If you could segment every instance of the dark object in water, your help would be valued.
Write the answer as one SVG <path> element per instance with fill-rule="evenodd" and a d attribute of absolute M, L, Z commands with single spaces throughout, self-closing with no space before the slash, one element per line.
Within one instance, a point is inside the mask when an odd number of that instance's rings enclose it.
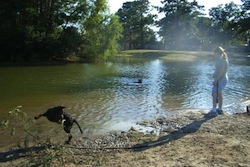
<path fill-rule="evenodd" d="M 62 124 L 63 122 L 64 127 L 64 131 L 69 134 L 68 139 L 69 140 L 65 141 L 66 145 L 67 143 L 68 145 L 72 138 L 72 135 L 70 134 L 71 128 L 72 130 L 73 123 L 76 123 L 80 130 L 81 134 L 83 133 L 81 128 L 78 122 L 74 119 L 67 113 L 62 110 L 66 107 L 60 106 L 56 106 L 58 107 L 51 108 L 47 110 L 48 111 L 33 118 L 38 119 L 43 116 L 46 117 L 49 121 L 59 123 L 57 124 Z"/>
<path fill-rule="evenodd" d="M 138 79 L 138 80 L 133 83 L 142 83 L 142 79 Z"/>
<path fill-rule="evenodd" d="M 246 115 L 250 116 L 250 105 L 247 105 L 246 108 L 246 112 L 240 113 L 235 113 L 237 114 Z"/>

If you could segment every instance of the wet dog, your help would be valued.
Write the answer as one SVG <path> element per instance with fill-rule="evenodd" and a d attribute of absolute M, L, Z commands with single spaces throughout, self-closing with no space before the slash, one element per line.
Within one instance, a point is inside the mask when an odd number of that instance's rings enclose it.
<path fill-rule="evenodd" d="M 67 144 L 69 144 L 72 138 L 72 135 L 70 133 L 74 122 L 75 123 L 76 123 L 79 128 L 81 133 L 83 133 L 81 128 L 78 122 L 74 119 L 67 113 L 62 110 L 66 107 L 60 106 L 56 106 L 58 107 L 51 108 L 47 110 L 48 111 L 33 118 L 38 119 L 43 116 L 46 117 L 49 121 L 58 123 L 59 124 L 63 124 L 64 128 L 64 131 L 69 134 L 68 139 L 68 140 L 64 142 Z"/>

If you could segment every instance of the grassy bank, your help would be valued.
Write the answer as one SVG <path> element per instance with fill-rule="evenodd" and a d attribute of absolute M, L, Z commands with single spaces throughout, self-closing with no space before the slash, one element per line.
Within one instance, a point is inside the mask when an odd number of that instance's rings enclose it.
<path fill-rule="evenodd" d="M 185 61 L 193 61 L 210 58 L 211 54 L 210 52 L 206 52 L 182 51 L 176 51 L 158 50 L 127 50 L 119 53 L 119 56 L 124 56 L 138 58 L 157 58 L 166 60 Z"/>
<path fill-rule="evenodd" d="M 212 52 L 194 51 L 179 51 L 159 50 L 125 50 L 127 51 L 122 51 L 117 55 L 120 56 L 130 57 L 137 58 L 146 58 L 150 59 L 155 58 L 161 59 L 169 61 L 201 61 L 199 60 L 211 61 L 213 58 Z M 242 53 L 228 52 L 228 55 L 230 63 L 235 64 L 246 65 L 250 65 L 250 58 L 248 58 L 246 53 Z"/>
<path fill-rule="evenodd" d="M 126 50 L 118 53 L 115 57 L 118 56 L 149 59 L 161 59 L 169 61 L 194 61 L 207 60 L 209 61 L 213 59 L 212 52 L 194 51 L 181 51 L 161 50 Z M 71 56 L 64 59 L 60 59 L 48 61 L 43 62 L 45 61 L 21 62 L 2 62 L 1 61 L 0 66 L 46 66 L 59 65 L 63 65 L 73 63 L 93 63 L 93 61 L 83 60 L 73 56 Z M 242 53 L 237 53 L 229 52 L 228 54 L 230 62 L 234 63 L 235 64 L 250 65 L 250 58 L 248 58 L 246 54 Z"/>

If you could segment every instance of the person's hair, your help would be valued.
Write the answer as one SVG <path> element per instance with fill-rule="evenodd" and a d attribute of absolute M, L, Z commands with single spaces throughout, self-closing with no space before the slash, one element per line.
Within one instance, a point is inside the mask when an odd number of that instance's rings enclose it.
<path fill-rule="evenodd" d="M 222 47 L 218 47 L 214 49 L 213 52 L 217 54 L 222 55 L 222 56 L 224 59 L 228 59 L 228 57 L 223 48 Z"/>

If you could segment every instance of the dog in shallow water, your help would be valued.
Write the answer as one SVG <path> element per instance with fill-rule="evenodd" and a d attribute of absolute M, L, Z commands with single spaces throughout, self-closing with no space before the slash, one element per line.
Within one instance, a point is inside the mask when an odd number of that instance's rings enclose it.
<path fill-rule="evenodd" d="M 70 134 L 71 128 L 72 130 L 73 123 L 76 123 L 79 128 L 81 133 L 83 133 L 81 128 L 78 122 L 74 119 L 67 113 L 62 110 L 66 107 L 60 106 L 56 106 L 58 107 L 51 108 L 47 110 L 48 111 L 33 118 L 38 119 L 43 116 L 46 117 L 49 121 L 58 123 L 59 124 L 63 124 L 64 128 L 64 131 L 69 134 L 68 139 L 69 140 L 65 141 L 66 145 L 67 143 L 68 145 L 72 138 L 72 135 Z"/>

